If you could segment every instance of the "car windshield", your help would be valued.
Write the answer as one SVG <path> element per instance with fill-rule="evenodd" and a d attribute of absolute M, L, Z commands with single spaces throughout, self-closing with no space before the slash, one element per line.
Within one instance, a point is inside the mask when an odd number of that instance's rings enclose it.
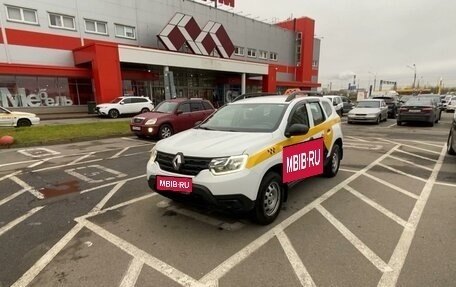
<path fill-rule="evenodd" d="M 173 113 L 179 103 L 178 102 L 170 101 L 163 101 L 153 110 L 154 112 L 165 113 Z"/>
<path fill-rule="evenodd" d="M 389 97 L 373 97 L 373 99 L 383 99 L 387 104 L 389 103 L 393 103 L 393 99 Z"/>
<path fill-rule="evenodd" d="M 358 108 L 376 108 L 380 107 L 380 102 L 378 101 L 359 101 L 357 105 Z"/>
<path fill-rule="evenodd" d="M 114 99 L 109 103 L 118 103 L 124 98 L 118 97 Z"/>
<path fill-rule="evenodd" d="M 273 104 L 269 103 L 265 104 L 241 104 L 237 103 L 235 104 L 229 104 L 220 109 L 200 125 L 199 128 L 210 130 L 228 131 L 237 132 L 272 132 L 279 126 L 284 112 L 288 104 Z"/>

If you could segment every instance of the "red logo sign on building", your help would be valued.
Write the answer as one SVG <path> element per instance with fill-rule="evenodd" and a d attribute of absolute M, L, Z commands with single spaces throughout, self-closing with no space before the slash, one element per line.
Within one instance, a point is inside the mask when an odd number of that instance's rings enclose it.
<path fill-rule="evenodd" d="M 283 182 L 285 183 L 309 177 L 323 173 L 324 151 L 323 153 L 324 145 L 323 137 L 322 138 L 286 147 L 283 150 Z"/>
<path fill-rule="evenodd" d="M 159 33 L 158 37 L 168 50 L 173 51 L 179 51 L 185 43 L 186 43 L 194 54 L 209 56 L 215 48 L 222 58 L 230 58 L 235 49 L 233 44 L 222 24 L 216 22 L 210 21 L 201 29 L 192 16 L 180 13 L 176 13 L 165 28 Z"/>

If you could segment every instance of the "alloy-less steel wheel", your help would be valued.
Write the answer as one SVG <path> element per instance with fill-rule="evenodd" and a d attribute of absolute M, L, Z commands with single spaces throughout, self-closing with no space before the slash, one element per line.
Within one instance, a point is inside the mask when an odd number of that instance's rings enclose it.
<path fill-rule="evenodd" d="M 324 166 L 324 170 L 323 175 L 328 178 L 336 176 L 338 172 L 340 165 L 341 153 L 341 149 L 339 145 L 338 144 L 334 144 L 333 149 L 330 155 L 330 158 L 326 165 Z"/>
<path fill-rule="evenodd" d="M 282 179 L 280 175 L 275 172 L 268 172 L 264 177 L 260 185 L 258 192 L 257 198 L 255 203 L 254 214 L 255 219 L 259 224 L 266 225 L 274 221 L 278 215 L 280 211 L 282 203 L 283 189 Z"/>

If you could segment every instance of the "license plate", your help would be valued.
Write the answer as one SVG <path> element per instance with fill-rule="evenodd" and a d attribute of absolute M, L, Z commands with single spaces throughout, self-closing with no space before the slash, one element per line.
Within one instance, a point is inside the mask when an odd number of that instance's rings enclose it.
<path fill-rule="evenodd" d="M 131 129 L 135 131 L 137 131 L 141 130 L 141 127 L 136 126 L 132 126 Z"/>
<path fill-rule="evenodd" d="M 172 191 L 176 192 L 191 193 L 192 191 L 192 178 L 179 177 L 161 176 L 157 176 L 156 179 L 156 186 L 157 190 Z"/>
<path fill-rule="evenodd" d="M 409 110 L 409 112 L 414 113 L 418 113 L 422 111 L 420 110 Z"/>

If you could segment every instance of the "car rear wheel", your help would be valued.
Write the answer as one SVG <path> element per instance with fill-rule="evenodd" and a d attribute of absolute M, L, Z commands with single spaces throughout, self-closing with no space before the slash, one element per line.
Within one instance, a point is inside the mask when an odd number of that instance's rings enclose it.
<path fill-rule="evenodd" d="M 338 144 L 334 144 L 330 157 L 329 161 L 327 163 L 324 167 L 323 174 L 324 176 L 329 178 L 337 175 L 340 165 L 341 150 L 339 145 Z"/>
<path fill-rule="evenodd" d="M 254 211 L 254 215 L 256 222 L 260 224 L 265 225 L 269 224 L 275 220 L 279 213 L 281 208 L 282 202 L 283 189 L 282 180 L 281 176 L 275 172 L 268 172 L 264 177 L 261 182 L 258 192 L 257 198 L 255 204 Z"/>
<path fill-rule="evenodd" d="M 17 123 L 17 127 L 24 127 L 31 126 L 31 124 L 30 120 L 26 119 L 19 119 Z"/>
<path fill-rule="evenodd" d="M 456 155 L 456 151 L 453 148 L 454 142 L 455 140 L 453 132 L 450 132 L 447 143 L 447 153 L 451 155 Z"/>
<path fill-rule="evenodd" d="M 168 124 L 162 124 L 164 125 L 160 126 L 159 133 L 159 138 L 162 139 L 167 138 L 173 135 L 173 131 L 172 127 Z"/>
<path fill-rule="evenodd" d="M 148 108 L 142 108 L 140 113 L 146 113 L 150 111 Z"/>
<path fill-rule="evenodd" d="M 113 109 L 109 111 L 108 114 L 111 118 L 118 118 L 120 113 L 119 112 L 118 110 L 114 109 Z"/>

